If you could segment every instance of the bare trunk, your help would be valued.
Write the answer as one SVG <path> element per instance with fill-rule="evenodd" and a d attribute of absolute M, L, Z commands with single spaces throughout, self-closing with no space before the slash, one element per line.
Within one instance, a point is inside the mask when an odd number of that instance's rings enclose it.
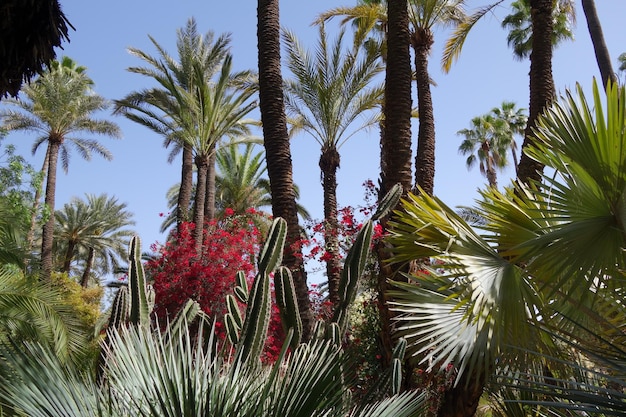
<path fill-rule="evenodd" d="M 93 263 L 95 256 L 95 252 L 93 247 L 91 247 L 90 246 L 87 260 L 86 265 L 81 278 L 80 284 L 83 288 L 87 288 L 88 286 L 90 276 Z"/>
<path fill-rule="evenodd" d="M 76 242 L 73 240 L 69 240 L 68 245 L 64 259 L 63 265 L 61 271 L 61 272 L 65 272 L 69 273 L 71 264 L 72 259 L 73 260 L 75 245 L 76 247 Z"/>
<path fill-rule="evenodd" d="M 430 88 L 430 79 L 428 71 L 428 58 L 433 41 L 433 34 L 428 30 L 416 30 L 413 35 L 412 43 L 415 53 L 415 61 L 417 84 L 418 107 L 419 117 L 419 124 L 416 161 L 416 185 L 420 186 L 427 194 L 432 195 L 434 190 L 435 160 L 435 134 L 434 117 L 432 99 Z"/>
<path fill-rule="evenodd" d="M 593 44 L 596 58 L 604 87 L 606 88 L 609 80 L 613 83 L 617 83 L 617 78 L 612 66 L 609 52 L 605 42 L 602 29 L 595 5 L 594 0 L 582 0 L 582 5 L 591 39 Z"/>
<path fill-rule="evenodd" d="M 406 194 L 412 187 L 411 114 L 412 107 L 411 92 L 412 77 L 411 73 L 408 4 L 405 0 L 387 2 L 388 14 L 387 53 L 384 116 L 384 123 L 381 141 L 381 180 L 380 199 L 396 184 L 401 183 Z M 392 336 L 392 317 L 388 306 L 387 291 L 389 287 L 388 280 L 393 278 L 393 271 L 385 261 L 389 256 L 382 243 L 378 243 L 376 250 L 380 270 L 378 276 L 378 305 L 381 322 L 381 349 L 383 365 L 387 367 L 391 362 L 393 345 Z M 386 231 L 388 218 L 381 219 L 381 224 Z"/>
<path fill-rule="evenodd" d="M 208 165 L 208 156 L 201 155 L 195 157 L 195 162 L 197 170 L 197 176 L 195 201 L 193 219 L 195 226 L 193 236 L 195 244 L 196 255 L 201 258 L 202 254 L 203 235 L 204 223 L 204 209 L 206 194 L 206 188 Z"/>
<path fill-rule="evenodd" d="M 53 266 L 53 246 L 55 219 L 54 213 L 55 209 L 55 199 L 56 177 L 57 165 L 59 148 L 62 142 L 61 138 L 49 138 L 48 153 L 48 171 L 46 185 L 45 201 L 49 214 L 49 218 L 44 225 L 42 233 L 41 268 L 41 280 L 45 282 L 50 282 Z"/>
<path fill-rule="evenodd" d="M 524 140 L 518 170 L 518 180 L 523 183 L 527 183 L 532 180 L 540 181 L 544 166 L 528 157 L 524 150 L 534 142 L 535 138 L 532 131 L 538 117 L 552 102 L 554 98 L 554 87 L 552 75 L 552 44 L 553 22 L 552 18 L 553 0 L 530 0 L 533 32 L 532 39 L 532 49 L 530 57 L 531 64 L 530 69 L 530 94 L 529 115 L 524 135 Z"/>
<path fill-rule="evenodd" d="M 337 183 L 336 172 L 340 165 L 340 156 L 335 147 L 327 147 L 322 149 L 322 154 L 320 158 L 319 165 L 322 172 L 323 184 L 324 206 L 324 231 L 325 249 L 328 254 L 328 258 L 326 261 L 326 268 L 329 291 L 329 299 L 333 306 L 333 311 L 337 309 L 340 303 L 341 297 L 339 293 L 339 286 L 341 271 L 339 244 L 337 233 L 338 229 L 338 225 L 337 194 L 336 196 Z"/>
<path fill-rule="evenodd" d="M 303 265 L 301 242 L 301 230 L 298 222 L 297 209 L 293 187 L 292 163 L 290 147 L 286 123 L 280 56 L 280 37 L 279 4 L 278 0 L 258 0 L 257 16 L 258 20 L 257 32 L 258 44 L 259 103 L 263 128 L 263 133 L 272 200 L 272 209 L 274 217 L 283 217 L 287 223 L 287 236 L 283 259 L 283 264 L 292 271 L 303 328 L 303 339 L 308 340 L 311 334 L 313 322 L 306 272 Z"/>
<path fill-rule="evenodd" d="M 191 145 L 185 143 L 183 146 L 182 158 L 181 181 L 178 198 L 177 209 L 177 227 L 183 222 L 186 222 L 190 220 L 189 211 L 191 200 L 193 185 L 193 153 Z"/>
<path fill-rule="evenodd" d="M 205 224 L 215 219 L 215 211 L 216 189 L 216 150 L 214 149 L 211 153 L 208 161 L 206 190 L 205 203 L 204 214 L 205 212 Z"/>

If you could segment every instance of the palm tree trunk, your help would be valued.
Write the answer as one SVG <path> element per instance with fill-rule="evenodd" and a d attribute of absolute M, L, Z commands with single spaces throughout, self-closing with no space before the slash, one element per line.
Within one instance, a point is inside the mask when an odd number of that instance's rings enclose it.
<path fill-rule="evenodd" d="M 87 288 L 93 263 L 95 256 L 95 251 L 93 247 L 90 247 L 89 250 L 88 257 L 87 259 L 85 268 L 81 277 L 80 285 L 84 288 Z"/>
<path fill-rule="evenodd" d="M 49 164 L 49 148 L 48 146 L 40 172 L 41 180 L 35 186 L 35 194 L 30 219 L 29 228 L 26 239 L 26 253 L 30 254 L 32 251 L 34 243 L 35 230 L 37 221 L 37 215 L 39 211 L 39 207 L 43 185 L 43 180 L 45 180 Z M 26 269 L 29 264 L 29 258 L 27 257 L 24 263 Z"/>
<path fill-rule="evenodd" d="M 313 324 L 313 320 L 306 274 L 303 264 L 301 242 L 302 237 L 297 215 L 297 208 L 293 186 L 292 161 L 286 122 L 283 91 L 282 90 L 283 83 L 281 71 L 279 5 L 278 0 L 258 0 L 257 16 L 258 20 L 257 28 L 258 48 L 259 104 L 263 128 L 264 144 L 266 151 L 267 166 L 272 198 L 272 209 L 274 217 L 283 217 L 287 223 L 287 236 L 283 259 L 283 264 L 292 271 L 303 328 L 303 340 L 310 339 Z"/>
<path fill-rule="evenodd" d="M 337 234 L 338 228 L 338 221 L 337 198 L 336 192 L 337 188 L 337 183 L 336 172 L 340 165 L 340 155 L 335 147 L 325 147 L 322 151 L 319 163 L 320 168 L 322 172 L 323 183 L 324 213 L 324 229 L 325 249 L 328 255 L 326 262 L 326 268 L 329 291 L 329 299 L 333 306 L 333 312 L 339 307 L 341 299 L 339 292 L 339 285 L 342 267 L 340 262 L 339 243 Z"/>
<path fill-rule="evenodd" d="M 190 220 L 189 215 L 189 209 L 191 200 L 193 185 L 193 155 L 192 146 L 186 142 L 183 146 L 182 155 L 181 183 L 179 190 L 177 209 L 177 227 L 183 222 L 186 222 Z"/>
<path fill-rule="evenodd" d="M 205 224 L 215 219 L 216 186 L 216 151 L 215 146 L 209 157 L 208 163 L 206 191 L 204 213 L 205 211 Z"/>
<path fill-rule="evenodd" d="M 411 112 L 412 108 L 411 91 L 410 32 L 409 32 L 408 0 L 387 1 L 388 12 L 387 55 L 385 89 L 384 122 L 381 140 L 381 185 L 379 198 L 381 198 L 397 183 L 402 184 L 405 193 L 412 189 Z M 393 343 L 391 334 L 392 326 L 387 296 L 388 280 L 392 278 L 393 272 L 385 261 L 388 257 L 388 253 L 380 243 L 376 249 L 380 270 L 378 276 L 378 303 L 381 325 L 382 362 L 385 366 L 389 366 L 392 358 Z M 386 231 L 388 218 L 380 220 L 382 227 Z"/>
<path fill-rule="evenodd" d="M 432 195 L 434 190 L 435 160 L 435 134 L 434 117 L 432 99 L 430 88 L 430 79 L 428 71 L 428 58 L 433 41 L 434 43 L 433 35 L 430 30 L 418 29 L 413 34 L 412 44 L 415 52 L 415 63 L 417 83 L 419 122 L 416 163 L 416 185 L 419 185 L 427 194 Z"/>
<path fill-rule="evenodd" d="M 68 245 L 64 259 L 64 262 L 62 267 L 61 272 L 65 272 L 69 273 L 72 259 L 73 259 L 74 251 L 76 244 L 77 243 L 73 240 L 68 241 Z"/>
<path fill-rule="evenodd" d="M 478 376 L 470 374 L 466 371 L 461 377 L 456 386 L 446 391 L 441 400 L 441 405 L 438 411 L 437 417 L 471 417 L 475 415 L 485 383 L 484 374 Z"/>
<path fill-rule="evenodd" d="M 582 5 L 591 39 L 593 44 L 596 58 L 605 90 L 609 80 L 613 83 L 617 83 L 617 78 L 612 66 L 609 52 L 605 42 L 602 29 L 596 9 L 594 0 L 582 0 Z"/>
<path fill-rule="evenodd" d="M 61 139 L 49 138 L 48 152 L 48 169 L 46 185 L 45 201 L 49 214 L 49 218 L 44 225 L 42 233 L 41 268 L 41 280 L 45 282 L 50 282 L 53 265 L 53 246 L 55 219 L 54 213 L 55 209 L 56 174 L 57 168 L 58 154 L 61 143 Z"/>
<path fill-rule="evenodd" d="M 540 180 L 544 166 L 528 157 L 523 150 L 534 142 L 534 135 L 532 131 L 538 117 L 552 102 L 554 97 L 554 85 L 552 75 L 552 45 L 553 23 L 552 17 L 553 7 L 553 0 L 530 0 L 533 33 L 532 38 L 532 49 L 530 57 L 531 64 L 530 71 L 530 96 L 529 113 L 520 160 L 518 167 L 518 180 L 526 184 L 531 180 Z"/>
<path fill-rule="evenodd" d="M 203 233 L 204 225 L 204 208 L 206 196 L 207 177 L 208 169 L 208 163 L 209 157 L 204 155 L 197 155 L 195 160 L 197 171 L 197 176 L 195 201 L 193 219 L 195 226 L 193 236 L 195 244 L 196 254 L 199 258 L 202 254 Z"/>

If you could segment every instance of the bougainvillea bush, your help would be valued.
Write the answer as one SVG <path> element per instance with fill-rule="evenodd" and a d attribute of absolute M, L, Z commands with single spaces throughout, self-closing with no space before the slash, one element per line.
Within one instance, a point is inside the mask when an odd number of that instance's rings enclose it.
<path fill-rule="evenodd" d="M 145 264 L 146 272 L 152 281 L 155 292 L 154 314 L 160 323 L 165 323 L 173 318 L 188 299 L 196 300 L 205 313 L 216 320 L 216 330 L 219 338 L 224 341 L 225 331 L 223 324 L 223 317 L 227 311 L 226 296 L 233 293 L 237 271 L 243 271 L 251 283 L 256 272 L 255 262 L 263 238 L 252 220 L 256 213 L 251 211 L 245 215 L 236 215 L 226 208 L 224 217 L 207 224 L 204 232 L 202 253 L 197 254 L 194 248 L 193 232 L 195 228 L 195 223 L 184 223 L 172 233 L 166 244 L 154 245 L 150 249 L 157 254 Z M 283 340 L 282 329 L 277 311 L 274 311 L 266 345 L 265 360 L 272 361 L 277 357 Z M 240 306 L 240 311 L 245 312 L 245 306 Z"/>

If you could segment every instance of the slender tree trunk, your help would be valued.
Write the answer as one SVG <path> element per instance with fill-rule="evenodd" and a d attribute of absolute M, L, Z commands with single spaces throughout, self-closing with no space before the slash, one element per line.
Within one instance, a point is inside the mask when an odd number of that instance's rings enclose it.
<path fill-rule="evenodd" d="M 89 280 L 92 267 L 95 256 L 95 251 L 93 247 L 90 247 L 89 250 L 88 256 L 85 268 L 81 277 L 80 285 L 84 288 L 88 287 Z"/>
<path fill-rule="evenodd" d="M 49 213 L 49 217 L 43 228 L 42 235 L 41 266 L 41 280 L 45 282 L 50 282 L 53 266 L 53 246 L 55 219 L 54 213 L 55 211 L 55 199 L 56 177 L 57 165 L 59 149 L 62 142 L 61 138 L 49 138 L 48 153 L 49 157 L 48 170 L 46 181 L 45 203 Z"/>
<path fill-rule="evenodd" d="M 544 166 L 526 155 L 524 150 L 534 142 L 535 138 L 532 131 L 538 117 L 552 102 L 554 98 L 554 86 L 552 74 L 552 45 L 553 23 L 552 17 L 553 7 L 553 0 L 530 0 L 533 33 L 532 38 L 532 49 L 530 57 L 530 92 L 529 115 L 524 135 L 524 140 L 518 170 L 518 180 L 523 183 L 527 183 L 531 180 L 540 180 Z"/>
<path fill-rule="evenodd" d="M 258 40 L 259 90 L 259 99 L 268 173 L 272 198 L 272 209 L 274 217 L 283 217 L 287 223 L 287 236 L 283 259 L 283 264 L 292 270 L 303 328 L 303 340 L 309 340 L 314 322 L 310 303 L 307 279 L 302 257 L 301 238 L 301 231 L 298 221 L 293 181 L 291 152 L 286 123 L 280 55 L 279 0 L 258 0 L 257 14 L 258 18 L 257 34 Z"/>
<path fill-rule="evenodd" d="M 416 185 L 419 185 L 427 194 L 432 195 L 434 190 L 435 160 L 435 134 L 434 117 L 432 99 L 430 87 L 430 79 L 428 71 L 428 59 L 431 47 L 434 41 L 433 36 L 430 30 L 416 30 L 413 34 L 412 44 L 415 52 L 415 60 L 417 87 L 419 122 L 416 162 Z"/>
<path fill-rule="evenodd" d="M 208 163 L 206 196 L 204 212 L 205 212 L 205 224 L 215 219 L 216 190 L 216 151 L 215 146 L 209 157 Z"/>
<path fill-rule="evenodd" d="M 183 222 L 186 222 L 190 220 L 189 211 L 193 187 L 193 153 L 191 145 L 187 143 L 183 144 L 182 159 L 181 182 L 179 191 L 177 209 L 177 227 Z"/>
<path fill-rule="evenodd" d="M 384 114 L 384 122 L 381 140 L 381 174 L 380 199 L 396 184 L 401 183 L 406 194 L 413 186 L 412 172 L 411 129 L 411 112 L 412 108 L 411 89 L 410 35 L 409 27 L 408 5 L 407 0 L 387 1 L 388 12 L 387 53 Z M 381 322 L 381 333 L 382 359 L 384 366 L 390 366 L 393 346 L 391 315 L 388 304 L 387 291 L 389 287 L 388 280 L 393 278 L 393 270 L 384 262 L 388 257 L 388 253 L 380 242 L 376 249 L 380 270 L 378 276 L 378 304 Z M 382 229 L 387 230 L 387 218 L 381 220 Z"/>
<path fill-rule="evenodd" d="M 195 201 L 193 219 L 195 226 L 193 236 L 195 244 L 196 254 L 199 258 L 202 254 L 204 219 L 204 208 L 206 196 L 207 177 L 208 169 L 208 163 L 209 157 L 204 155 L 197 155 L 195 161 L 197 172 L 196 193 L 194 201 Z"/>
<path fill-rule="evenodd" d="M 37 220 L 37 215 L 39 211 L 39 207 L 43 188 L 43 182 L 46 178 L 46 174 L 49 166 L 49 148 L 48 146 L 40 172 L 41 178 L 35 186 L 35 195 L 30 219 L 29 228 L 26 239 L 26 253 L 31 254 L 34 244 L 34 239 Z M 29 256 L 25 260 L 25 269 L 27 269 L 29 264 Z"/>
<path fill-rule="evenodd" d="M 337 233 L 338 229 L 337 188 L 337 181 L 336 174 L 340 164 L 340 155 L 335 147 L 323 147 L 319 163 L 320 168 L 322 172 L 323 183 L 324 215 L 324 231 L 325 249 L 328 254 L 328 258 L 326 261 L 326 268 L 329 291 L 329 299 L 333 306 L 333 311 L 337 309 L 340 303 L 339 285 L 341 273 L 341 269 L 339 245 Z"/>
<path fill-rule="evenodd" d="M 605 90 L 609 80 L 613 83 L 617 83 L 617 77 L 613 69 L 609 53 L 604 38 L 602 29 L 595 5 L 594 0 L 582 0 L 582 5 L 591 39 L 593 44 L 596 58 Z"/>
<path fill-rule="evenodd" d="M 76 246 L 76 242 L 73 240 L 69 240 L 68 245 L 64 259 L 64 262 L 62 267 L 61 272 L 65 272 L 69 273 L 72 259 L 73 259 L 75 246 Z"/>

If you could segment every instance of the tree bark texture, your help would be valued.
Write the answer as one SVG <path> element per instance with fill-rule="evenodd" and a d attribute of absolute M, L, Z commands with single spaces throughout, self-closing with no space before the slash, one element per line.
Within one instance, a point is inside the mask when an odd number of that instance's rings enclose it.
<path fill-rule="evenodd" d="M 45 282 L 50 282 L 53 265 L 53 240 L 55 221 L 55 198 L 58 154 L 63 138 L 48 138 L 49 143 L 47 155 L 48 159 L 48 171 L 46 181 L 45 203 L 48 209 L 49 214 L 49 218 L 43 227 L 42 236 L 41 265 L 41 280 Z"/>
<path fill-rule="evenodd" d="M 430 51 L 434 41 L 432 32 L 427 29 L 418 29 L 413 33 L 412 44 L 415 54 L 415 64 L 417 84 L 419 123 L 416 162 L 416 185 L 420 186 L 428 195 L 432 195 L 434 190 L 435 160 L 435 133 L 434 116 L 428 69 L 428 60 Z"/>
<path fill-rule="evenodd" d="M 197 176 L 195 201 L 193 219 L 195 226 L 193 236 L 195 244 L 196 256 L 200 257 L 202 254 L 203 234 L 204 224 L 204 209 L 206 197 L 207 178 L 208 168 L 208 156 L 204 155 L 197 155 L 195 158 L 195 162 L 197 170 Z"/>
<path fill-rule="evenodd" d="M 379 197 L 382 198 L 395 184 L 400 183 L 405 193 L 411 190 L 413 185 L 411 139 L 411 113 L 412 107 L 411 90 L 412 76 L 411 71 L 408 2 L 404 0 L 387 2 L 388 16 L 386 78 L 385 85 L 384 124 L 381 139 L 381 180 Z M 393 348 L 392 333 L 392 316 L 388 306 L 387 292 L 389 288 L 388 280 L 393 278 L 393 270 L 385 261 L 389 255 L 381 241 L 376 249 L 379 264 L 378 285 L 378 305 L 381 322 L 381 331 L 380 335 L 382 359 L 384 366 L 390 366 Z M 382 227 L 386 231 L 388 218 L 380 220 Z"/>
<path fill-rule="evenodd" d="M 518 167 L 518 180 L 523 183 L 527 183 L 531 180 L 540 181 L 544 166 L 526 155 L 524 150 L 534 142 L 535 137 L 532 131 L 538 117 L 552 102 L 554 98 L 554 87 L 552 75 L 552 44 L 553 22 L 552 16 L 553 6 L 553 0 L 531 0 L 532 38 L 532 49 L 530 57 L 530 92 L 529 115 L 524 135 L 524 141 L 522 147 L 522 153 Z"/>
<path fill-rule="evenodd" d="M 594 0 L 582 0 L 582 6 L 586 19 L 588 28 L 593 45 L 596 58 L 600 72 L 604 88 L 606 89 L 609 80 L 613 83 L 617 83 L 617 78 L 612 66 L 609 52 L 605 42 L 602 29 L 595 5 Z"/>
<path fill-rule="evenodd" d="M 287 239 L 282 263 L 292 271 L 303 328 L 303 340 L 309 340 L 312 331 L 313 320 L 306 274 L 302 257 L 301 241 L 302 237 L 297 215 L 297 209 L 293 184 L 292 162 L 286 120 L 283 91 L 283 83 L 281 71 L 280 44 L 279 0 L 259 0 L 257 12 L 258 22 L 257 26 L 259 78 L 259 101 L 271 194 L 273 216 L 285 218 L 287 225 Z"/>
<path fill-rule="evenodd" d="M 179 191 L 177 209 L 177 227 L 183 222 L 186 222 L 190 220 L 189 211 L 191 200 L 193 185 L 193 152 L 190 144 L 183 144 L 182 157 L 181 180 Z"/>

